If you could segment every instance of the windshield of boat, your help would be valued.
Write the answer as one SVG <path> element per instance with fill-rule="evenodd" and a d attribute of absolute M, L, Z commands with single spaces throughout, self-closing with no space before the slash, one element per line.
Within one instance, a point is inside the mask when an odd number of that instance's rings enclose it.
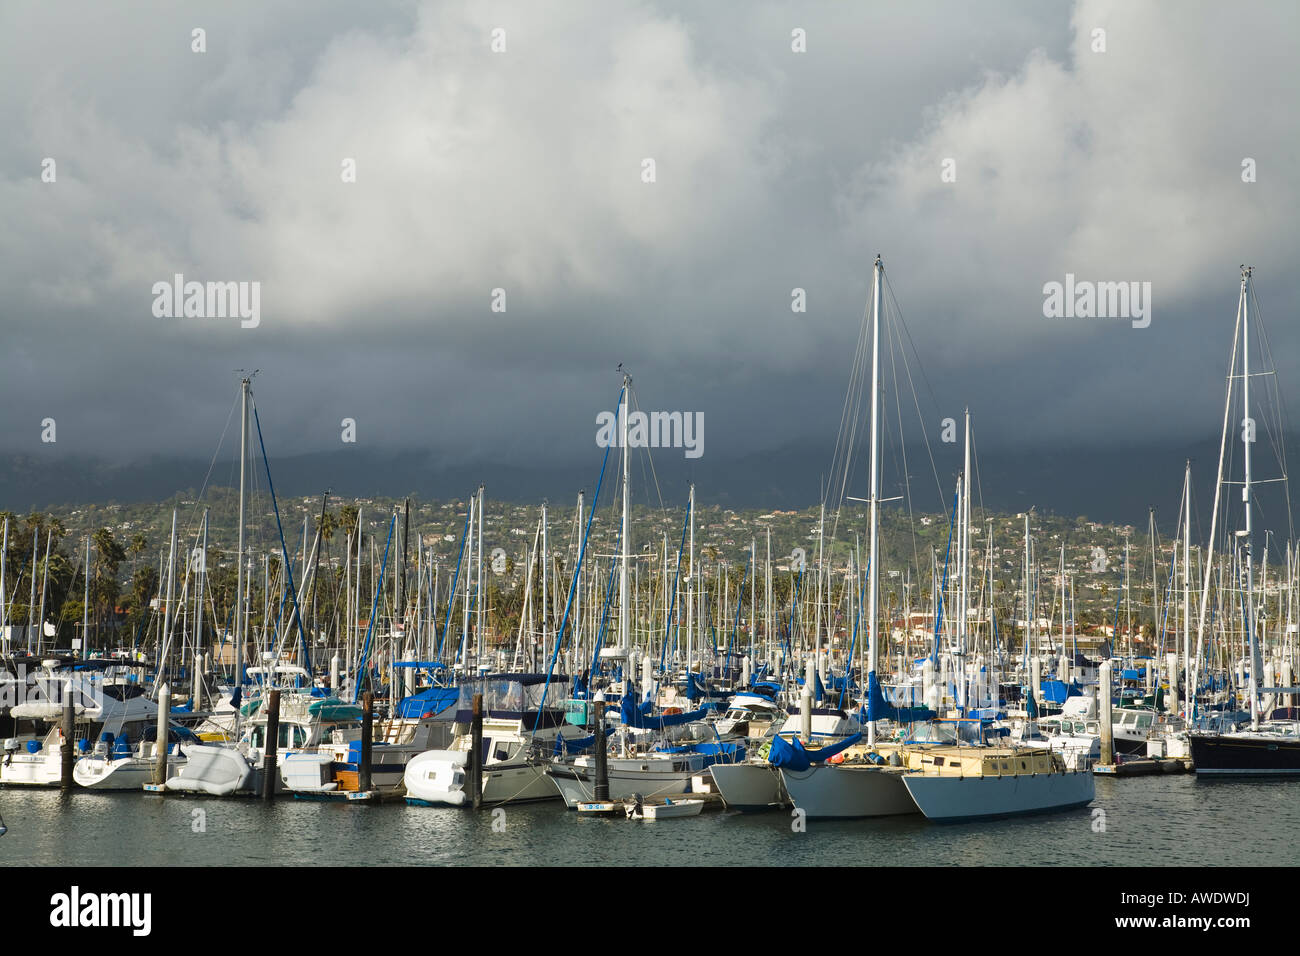
<path fill-rule="evenodd" d="M 904 738 L 907 742 L 946 744 L 982 744 L 981 726 L 979 720 L 962 720 L 942 720 L 919 724 L 905 731 Z"/>

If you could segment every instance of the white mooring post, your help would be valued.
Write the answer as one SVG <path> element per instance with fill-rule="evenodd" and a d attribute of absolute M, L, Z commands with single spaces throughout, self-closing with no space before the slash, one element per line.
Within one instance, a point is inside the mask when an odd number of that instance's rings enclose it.
<path fill-rule="evenodd" d="M 1101 754 L 1101 765 L 1108 766 L 1114 763 L 1114 755 L 1112 714 L 1112 663 L 1108 660 L 1102 663 L 1099 669 L 1099 715 Z"/>

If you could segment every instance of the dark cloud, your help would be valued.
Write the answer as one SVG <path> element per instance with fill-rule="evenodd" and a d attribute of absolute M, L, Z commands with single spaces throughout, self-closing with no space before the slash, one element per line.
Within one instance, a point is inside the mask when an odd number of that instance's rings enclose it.
<path fill-rule="evenodd" d="M 420 448 L 443 460 L 568 464 L 592 454 L 596 411 L 613 406 L 619 361 L 633 370 L 642 407 L 705 412 L 708 455 L 735 457 L 806 441 L 833 441 L 876 251 L 882 253 L 917 352 L 925 424 L 970 405 L 986 443 L 1052 444 L 1215 436 L 1240 262 L 1254 262 L 1284 381 L 1296 382 L 1295 279 L 1296 13 L 1290 4 L 1133 6 L 1089 0 L 1068 8 L 1053 5 L 661 4 L 282 4 L 11 6 L 0 12 L 0 189 L 4 404 L 0 409 L 0 448 L 30 453 L 47 415 L 59 421 L 59 455 L 211 454 L 235 397 L 235 368 L 260 368 L 258 399 L 281 454 L 338 450 L 341 418 L 356 418 L 361 442 L 384 450 Z M 1152 325 L 1044 319 L 1042 285 L 1065 276 L 1153 283 Z M 261 326 L 243 330 L 236 319 L 157 319 L 151 312 L 152 284 L 182 272 L 188 279 L 261 282 Z M 58 183 L 40 183 L 40 161 L 57 159 Z M 206 29 L 208 53 L 190 52 L 192 28 Z M 792 288 L 807 290 L 808 312 L 790 312 Z M 790 52 L 793 28 L 807 30 L 808 53 Z M 357 159 L 357 183 L 340 182 L 343 158 Z M 1258 182 L 1241 182 L 1242 158 L 1258 161 Z M 493 28 L 506 29 L 507 52 L 490 52 Z M 641 182 L 642 158 L 655 158 L 657 182 Z M 943 159 L 956 159 L 957 182 L 940 182 Z M 506 289 L 507 312 L 489 310 L 494 288 Z M 1106 30 L 1106 53 L 1090 50 L 1095 28 Z"/>

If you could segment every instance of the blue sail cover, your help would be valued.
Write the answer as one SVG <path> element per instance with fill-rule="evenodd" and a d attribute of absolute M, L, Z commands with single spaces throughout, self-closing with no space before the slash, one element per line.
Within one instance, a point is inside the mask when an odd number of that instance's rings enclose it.
<path fill-rule="evenodd" d="M 637 705 L 630 691 L 621 700 L 621 716 L 624 726 L 638 729 L 661 730 L 671 726 L 676 726 L 702 719 L 707 713 L 707 708 L 681 714 L 658 717 L 650 717 L 644 714 Z"/>
<path fill-rule="evenodd" d="M 405 719 L 421 719 L 434 716 L 455 705 L 458 700 L 458 689 L 454 687 L 449 688 L 431 687 L 405 698 L 398 702 L 394 710 L 395 716 Z"/>
<path fill-rule="evenodd" d="M 863 735 L 859 732 L 836 743 L 816 750 L 807 750 L 797 738 L 789 741 L 780 736 L 774 737 L 769 753 L 768 760 L 772 766 L 797 771 L 805 771 L 815 762 L 822 762 L 836 755 L 859 741 Z"/>
<path fill-rule="evenodd" d="M 1081 695 L 1079 688 L 1072 683 L 1068 685 L 1058 680 L 1043 680 L 1042 685 L 1042 695 L 1046 703 L 1061 704 L 1069 697 Z"/>
<path fill-rule="evenodd" d="M 867 720 L 872 721 L 888 719 L 898 723 L 913 723 L 931 720 L 937 716 L 935 711 L 922 707 L 910 707 L 900 708 L 888 702 L 884 696 L 875 670 L 868 674 L 868 697 Z"/>

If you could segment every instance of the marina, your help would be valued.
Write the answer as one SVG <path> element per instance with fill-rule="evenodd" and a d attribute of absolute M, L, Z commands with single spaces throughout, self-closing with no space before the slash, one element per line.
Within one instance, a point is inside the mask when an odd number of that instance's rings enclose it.
<path fill-rule="evenodd" d="M 722 809 L 780 829 L 788 812 L 795 833 L 815 823 L 917 818 L 943 825 L 1097 811 L 1097 779 L 1293 775 L 1300 732 L 1294 674 L 1300 560 L 1289 545 L 1269 602 L 1264 557 L 1257 601 L 1252 544 L 1251 439 L 1243 436 L 1242 527 L 1224 542 L 1240 592 L 1214 574 L 1215 538 L 1200 581 L 1191 562 L 1192 472 L 1185 470 L 1181 516 L 1170 558 L 1158 653 L 1138 653 L 1135 633 L 1120 631 L 1121 605 L 1132 619 L 1127 554 L 1107 640 L 1096 659 L 1080 652 L 1063 547 L 1047 615 L 1030 514 L 1024 514 L 1023 573 L 1010 609 L 996 605 L 991 523 L 983 552 L 972 545 L 972 421 L 965 414 L 965 469 L 956 480 L 942 572 L 934 551 L 928 608 L 922 590 L 898 620 L 880 613 L 881 371 L 885 271 L 878 256 L 850 396 L 869 380 L 866 534 L 834 557 L 841 500 L 821 504 L 815 560 L 788 563 L 789 596 L 775 598 L 770 542 L 760 568 L 756 536 L 738 570 L 734 603 L 729 565 L 696 560 L 696 488 L 690 487 L 677 553 L 632 550 L 630 417 L 633 379 L 624 372 L 618 398 L 619 439 L 605 445 L 592 500 L 580 494 L 568 545 L 555 557 L 546 506 L 525 552 L 515 632 L 485 623 L 485 574 L 502 575 L 501 548 L 484 568 L 485 487 L 469 499 L 453 572 L 443 592 L 439 564 L 417 531 L 414 568 L 410 560 L 410 505 L 389 515 L 382 552 L 371 535 L 372 566 L 361 562 L 361 510 L 345 514 L 344 568 L 333 571 L 334 591 L 318 587 L 329 493 L 314 524 L 306 514 L 298 554 L 288 549 L 249 375 L 240 381 L 239 471 L 234 601 L 223 615 L 210 588 L 206 548 L 181 550 L 175 511 L 158 591 L 131 650 L 60 649 L 24 627 L 21 656 L 5 628 L 7 730 L 0 780 L 5 793 L 31 788 L 108 792 L 155 802 L 181 798 L 298 799 L 347 808 L 400 802 L 415 810 L 510 813 L 531 804 L 580 819 L 612 816 L 667 825 Z M 280 547 L 280 572 L 246 577 L 246 479 L 256 464 L 249 427 L 255 429 Z M 1248 368 L 1253 295 L 1250 268 L 1242 269 L 1225 417 L 1238 402 L 1251 422 Z M 615 466 L 605 568 L 587 555 L 613 450 Z M 1228 617 L 1207 626 L 1207 608 L 1237 605 L 1285 624 L 1275 629 Z M 1231 433 L 1225 424 L 1212 534 L 1219 523 Z M 6 579 L 10 518 L 4 519 L 0 614 L 11 615 Z M 190 511 L 195 541 L 207 542 L 211 529 L 208 508 Z M 332 631 L 318 616 L 323 599 L 347 614 Z M 900 628 L 919 604 L 926 630 Z"/>
<path fill-rule="evenodd" d="M 0 6 L 0 113 L 7 119 L 0 266 L 0 864 L 13 874 L 12 910 L 67 948 L 65 929 L 190 944 L 200 915 L 234 907 L 237 944 L 266 936 L 351 949 L 429 935 L 408 921 L 525 932 L 470 868 L 509 872 L 540 889 L 549 929 L 594 894 L 597 932 L 634 906 L 662 908 L 659 893 L 608 894 L 601 875 L 668 888 L 671 868 L 748 870 L 720 882 L 762 883 L 844 867 L 854 881 L 811 899 L 818 927 L 854 893 L 893 943 L 922 939 L 895 900 L 1014 913 L 1044 945 L 1106 946 L 1101 930 L 1214 930 L 1213 945 L 1252 945 L 1219 932 L 1286 921 L 1286 873 L 1300 863 L 1300 532 L 1290 478 L 1300 377 L 1296 224 L 1300 16 L 1286 0 L 1180 6 L 1145 0 L 817 3 L 392 0 L 187 6 L 140 0 L 130 4 Z M 692 907 L 712 941 L 745 942 L 717 919 L 757 900 L 752 890 Z M 280 889 L 279 867 L 299 869 L 313 889 Z M 215 893 L 190 866 L 233 878 Z"/>

